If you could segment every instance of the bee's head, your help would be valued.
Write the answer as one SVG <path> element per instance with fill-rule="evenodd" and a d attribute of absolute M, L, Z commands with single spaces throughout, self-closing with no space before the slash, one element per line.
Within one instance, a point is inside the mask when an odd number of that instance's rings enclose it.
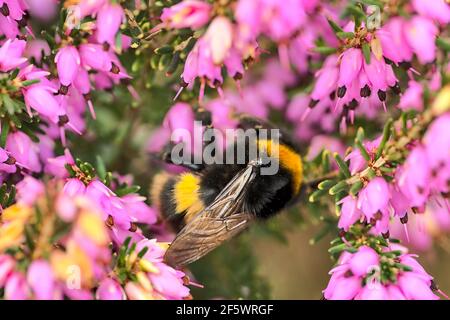
<path fill-rule="evenodd" d="M 278 173 L 279 167 L 279 162 L 278 158 L 270 156 L 266 154 L 260 154 L 257 158 L 249 162 L 249 165 L 253 166 L 253 167 L 259 175 L 275 175 Z"/>

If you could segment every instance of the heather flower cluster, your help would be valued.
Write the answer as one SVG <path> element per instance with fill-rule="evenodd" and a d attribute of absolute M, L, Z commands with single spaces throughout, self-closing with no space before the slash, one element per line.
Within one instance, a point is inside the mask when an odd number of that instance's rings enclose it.
<path fill-rule="evenodd" d="M 349 172 L 360 179 L 352 186 L 354 192 L 341 200 L 342 208 L 338 225 L 343 231 L 347 231 L 356 222 L 363 221 L 372 225 L 375 233 L 389 237 L 389 223 L 391 215 L 398 218 L 405 225 L 408 221 L 408 214 L 423 214 L 427 204 L 433 203 L 447 210 L 450 206 L 447 198 L 449 175 L 449 158 L 445 151 L 450 149 L 450 145 L 446 127 L 450 122 L 450 114 L 445 113 L 431 123 L 422 141 L 413 140 L 408 142 L 407 148 L 409 153 L 404 160 L 404 164 L 393 168 L 388 161 L 390 157 L 401 156 L 391 149 L 387 155 L 380 154 L 377 160 L 377 152 L 380 148 L 382 137 L 362 144 L 358 142 L 360 147 L 348 154 L 344 160 L 349 160 Z M 368 176 L 364 176 L 363 170 L 373 170 L 367 172 Z M 388 173 L 384 168 L 389 167 Z"/>
<path fill-rule="evenodd" d="M 146 299 L 183 299 L 189 297 L 189 289 L 184 284 L 190 282 L 183 272 L 175 270 L 161 261 L 167 245 L 143 237 L 129 246 L 131 238 L 126 239 L 123 244 L 113 243 L 116 233 L 114 229 L 104 223 L 102 211 L 89 193 L 76 195 L 71 195 L 62 187 L 62 180 L 53 180 L 45 184 L 31 177 L 27 177 L 17 185 L 16 203 L 3 211 L 0 229 L 0 287 L 4 293 L 3 298 L 12 300 L 35 299 L 40 300 L 59 299 L 98 299 L 103 300 Z M 116 253 L 110 251 L 111 245 L 117 249 Z"/>
<path fill-rule="evenodd" d="M 418 71 L 413 68 L 411 64 L 415 55 L 420 64 L 425 65 L 433 62 L 438 54 L 436 39 L 439 34 L 439 27 L 448 23 L 448 6 L 442 1 L 437 1 L 428 6 L 424 1 L 419 0 L 413 2 L 410 18 L 394 17 L 388 20 L 383 26 L 371 23 L 356 25 L 352 21 L 341 27 L 333 23 L 333 27 L 340 40 L 340 46 L 336 49 L 338 54 L 330 55 L 324 63 L 322 67 L 315 75 L 316 81 L 310 96 L 309 108 L 312 109 L 319 105 L 325 104 L 342 114 L 341 129 L 345 130 L 346 122 L 354 122 L 356 109 L 366 113 L 366 109 L 377 109 L 382 105 L 386 112 L 386 102 L 389 91 L 394 95 L 399 95 L 404 91 L 396 74 L 401 72 L 406 73 L 410 80 L 399 108 L 415 107 L 420 108 L 420 99 L 414 101 L 414 97 L 421 97 L 414 74 L 421 75 Z"/>
<path fill-rule="evenodd" d="M 353 252 L 346 251 L 341 254 L 338 260 L 337 266 L 330 271 L 331 277 L 327 287 L 323 292 L 324 298 L 328 300 L 435 300 L 439 299 L 436 293 L 442 294 L 433 281 L 433 277 L 429 275 L 417 261 L 416 256 L 408 253 L 407 249 L 399 245 L 393 244 L 378 251 L 367 245 L 363 245 Z"/>
<path fill-rule="evenodd" d="M 447 297 L 437 286 L 439 275 L 434 279 L 423 267 L 411 250 L 434 252 L 436 245 L 448 250 L 450 223 L 450 4 L 445 0 L 382 1 L 260 0 L 187 0 L 173 1 L 61 0 L 0 0 L 0 299 L 189 299 L 191 284 L 189 266 L 181 271 L 165 264 L 163 256 L 175 234 L 148 197 L 148 186 L 156 172 L 180 173 L 187 169 L 163 161 L 168 148 L 181 141 L 194 148 L 201 147 L 171 135 L 181 128 L 195 137 L 194 121 L 203 120 L 203 126 L 222 130 L 239 128 L 238 116 L 245 114 L 269 121 L 290 135 L 299 148 L 303 159 L 305 193 L 299 200 L 303 218 L 294 217 L 292 225 L 319 221 L 324 228 L 311 243 L 331 233 L 333 239 L 329 252 L 336 263 L 323 295 L 325 299 L 438 299 Z M 249 297 L 261 298 L 260 286 L 245 283 L 256 278 L 251 256 L 238 274 L 231 265 L 216 262 L 198 269 L 217 271 L 225 292 L 242 292 L 226 287 L 235 283 L 249 288 Z M 220 297 L 209 283 L 204 283 L 205 296 Z M 284 228 L 275 220 L 268 233 L 281 234 Z M 286 218 L 299 213 L 295 205 Z M 241 251 L 250 256 L 250 247 Z"/>
<path fill-rule="evenodd" d="M 118 54 L 129 48 L 131 38 L 118 31 L 125 20 L 124 8 L 114 1 L 81 1 L 64 3 L 63 13 L 65 17 L 54 31 L 41 31 L 42 38 L 38 38 L 28 20 L 30 15 L 42 21 L 50 21 L 59 9 L 59 1 L 1 1 L 0 47 L 1 115 L 2 144 L 0 148 L 2 193 L 0 220 L 0 291 L 3 299 L 180 299 L 189 297 L 189 289 L 184 285 L 190 282 L 182 272 L 173 269 L 162 262 L 167 245 L 147 238 L 137 224 L 154 225 L 157 220 L 157 212 L 149 206 L 129 177 L 106 173 L 100 178 L 90 163 L 74 160 L 68 146 L 65 130 L 81 135 L 87 130 L 87 110 L 96 119 L 92 94 L 93 90 L 109 90 L 124 83 L 137 100 L 136 93 L 128 82 L 130 78 L 119 60 Z M 51 182 L 39 181 L 32 175 L 47 173 Z"/>
<path fill-rule="evenodd" d="M 268 37 L 278 46 L 279 58 L 283 68 L 290 69 L 291 63 L 301 72 L 306 72 L 307 59 L 315 55 L 308 51 L 314 47 L 314 41 L 323 36 L 332 44 L 336 43 L 335 39 L 329 36 L 331 29 L 326 20 L 318 18 L 311 13 L 318 12 L 336 16 L 336 12 L 328 5 L 320 5 L 318 1 L 295 0 L 284 3 L 277 1 L 260 1 L 240 0 L 233 4 L 234 12 L 231 11 L 226 2 L 214 6 L 199 0 L 186 0 L 163 10 L 160 18 L 162 23 L 155 28 L 176 29 L 190 28 L 202 32 L 187 56 L 181 76 L 181 87 L 177 96 L 184 87 L 193 87 L 195 79 L 200 78 L 199 102 L 202 103 L 206 85 L 217 89 L 220 95 L 224 96 L 222 88 L 224 81 L 222 69 L 226 70 L 227 75 L 237 81 L 240 88 L 240 80 L 244 75 L 246 67 L 264 53 L 259 44 L 262 37 Z M 308 24 L 309 28 L 302 29 Z"/>
<path fill-rule="evenodd" d="M 154 224 L 157 219 L 156 212 L 144 202 L 145 198 L 134 192 L 130 192 L 120 197 L 97 177 L 80 169 L 77 165 L 69 161 L 68 166 L 72 177 L 67 177 L 63 189 L 63 193 L 70 197 L 82 196 L 91 200 L 99 209 L 102 213 L 102 218 L 111 229 L 112 233 L 112 238 L 120 245 L 127 237 L 131 237 L 136 242 L 144 239 L 136 223 Z M 126 183 L 121 185 L 121 189 L 132 187 Z"/>

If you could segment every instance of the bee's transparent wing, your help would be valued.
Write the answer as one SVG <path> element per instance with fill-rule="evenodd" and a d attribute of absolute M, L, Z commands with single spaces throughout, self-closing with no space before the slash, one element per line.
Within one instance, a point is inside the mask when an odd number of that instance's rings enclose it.
<path fill-rule="evenodd" d="M 254 218 L 249 214 L 242 212 L 242 200 L 247 189 L 248 184 L 255 178 L 254 165 L 249 163 L 249 166 L 234 177 L 216 198 L 213 203 L 206 208 L 191 220 L 187 224 L 179 233 L 174 240 L 167 251 L 164 258 L 167 263 L 173 266 L 183 266 L 193 262 L 199 259 L 217 247 L 226 240 L 231 238 L 246 228 Z"/>

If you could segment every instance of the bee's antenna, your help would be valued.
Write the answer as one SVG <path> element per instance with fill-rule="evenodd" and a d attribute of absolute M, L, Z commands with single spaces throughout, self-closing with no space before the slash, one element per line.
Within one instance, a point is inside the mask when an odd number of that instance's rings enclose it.
<path fill-rule="evenodd" d="M 255 159 L 251 161 L 250 161 L 248 165 L 251 166 L 255 167 L 257 168 L 262 166 L 263 164 L 263 159 L 260 157 L 259 157 Z"/>

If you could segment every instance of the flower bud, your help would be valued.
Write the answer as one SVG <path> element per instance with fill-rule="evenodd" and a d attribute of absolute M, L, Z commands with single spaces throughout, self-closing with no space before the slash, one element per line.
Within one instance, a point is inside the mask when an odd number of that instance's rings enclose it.
<path fill-rule="evenodd" d="M 10 300 L 24 300 L 28 298 L 29 294 L 29 290 L 24 274 L 17 272 L 15 272 L 9 276 L 6 282 L 4 291 L 4 295 L 5 299 Z"/>
<path fill-rule="evenodd" d="M 27 281 L 29 285 L 33 292 L 35 298 L 39 300 L 48 300 L 52 299 L 54 294 L 55 288 L 54 277 L 53 272 L 50 265 L 47 261 L 43 260 L 36 260 L 31 263 L 28 269 L 27 274 Z"/>
<path fill-rule="evenodd" d="M 425 64 L 430 63 L 434 61 L 436 57 L 436 52 L 437 52 L 435 43 L 436 37 L 439 31 L 437 27 L 432 20 L 419 16 L 414 16 L 408 23 L 405 29 L 405 35 L 407 39 L 409 44 L 413 50 L 416 54 L 420 63 Z"/>
<path fill-rule="evenodd" d="M 57 64 L 58 76 L 60 81 L 63 86 L 69 86 L 74 80 L 77 74 L 80 64 L 80 56 L 76 48 L 72 46 L 67 46 L 60 49 L 56 55 L 55 60 L 56 66 Z"/>
<path fill-rule="evenodd" d="M 57 123 L 59 120 L 59 116 L 63 114 L 63 111 L 52 93 L 50 93 L 48 89 L 43 86 L 38 85 L 34 85 L 29 88 L 25 90 L 24 94 L 25 102 L 28 106 L 34 109 L 41 115 L 48 117 L 53 123 Z"/>
<path fill-rule="evenodd" d="M 87 67 L 100 71 L 109 72 L 112 68 L 113 65 L 110 57 L 106 51 L 104 51 L 102 46 L 98 44 L 84 44 L 79 47 L 82 64 Z"/>
<path fill-rule="evenodd" d="M 161 17 L 160 17 L 164 24 L 170 27 L 179 29 L 186 28 L 198 29 L 205 25 L 209 20 L 212 9 L 211 5 L 203 1 L 193 0 L 185 0 L 169 8 L 165 8 L 162 13 Z"/>
<path fill-rule="evenodd" d="M 107 43 L 113 47 L 115 43 L 115 37 L 124 18 L 124 13 L 122 7 L 118 4 L 109 4 L 105 6 L 98 12 L 96 24 L 97 26 L 96 35 L 97 41 L 101 44 Z"/>
<path fill-rule="evenodd" d="M 213 63 L 217 65 L 222 64 L 226 57 L 227 57 L 232 46 L 233 34 L 233 30 L 232 25 L 228 18 L 220 16 L 213 20 L 209 26 L 207 31 L 205 35 L 205 39 L 208 44 L 211 54 Z"/>
<path fill-rule="evenodd" d="M 9 255 L 3 254 L 4 255 L 0 255 L 0 287 L 4 286 L 7 279 L 10 274 L 14 269 L 16 263 L 14 259 Z"/>
<path fill-rule="evenodd" d="M 25 49 L 26 43 L 25 41 L 16 39 L 14 40 L 9 39 L 5 42 L 4 42 L 0 49 L 0 71 L 7 72 L 17 67 L 26 61 L 27 59 L 22 56 Z"/>
<path fill-rule="evenodd" d="M 128 282 L 125 286 L 125 291 L 127 295 L 127 297 L 131 300 L 153 300 L 153 296 L 144 290 L 139 284 L 132 282 Z"/>
<path fill-rule="evenodd" d="M 96 294 L 96 299 L 101 300 L 126 300 L 126 296 L 124 291 L 120 284 L 115 280 L 111 278 L 105 278 L 105 279 L 101 281 L 97 289 Z"/>

